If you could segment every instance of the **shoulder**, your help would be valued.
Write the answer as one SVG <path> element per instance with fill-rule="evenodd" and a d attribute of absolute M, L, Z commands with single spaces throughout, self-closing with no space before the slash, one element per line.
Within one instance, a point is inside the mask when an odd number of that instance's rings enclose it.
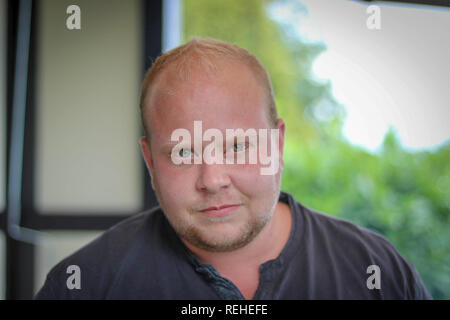
<path fill-rule="evenodd" d="M 37 299 L 101 299 L 113 284 L 115 279 L 130 256 L 136 255 L 140 248 L 144 244 L 158 245 L 165 220 L 160 207 L 155 208 L 132 216 L 111 227 L 94 240 L 61 261 L 51 269 L 47 276 L 46 282 L 36 296 Z M 67 282 L 73 271 L 74 267 L 81 273 L 81 287 L 86 290 L 68 290 Z"/>
<path fill-rule="evenodd" d="M 393 299 L 400 298 L 420 299 L 431 298 L 414 266 L 403 256 L 385 236 L 341 218 L 335 217 L 310 208 L 296 201 L 296 207 L 302 223 L 298 226 L 301 230 L 303 244 L 308 252 L 313 253 L 317 259 L 323 263 L 331 263 L 336 270 L 334 272 L 341 275 L 347 281 L 355 280 L 361 283 L 361 279 L 368 278 L 375 268 L 381 272 L 381 283 L 384 288 L 379 293 L 381 298 Z M 356 275 L 353 279 L 352 274 Z"/>
<path fill-rule="evenodd" d="M 344 219 L 326 214 L 317 210 L 312 209 L 302 204 L 299 204 L 303 217 L 305 232 L 314 230 L 315 235 L 338 246 L 360 247 L 365 250 L 374 254 L 385 254 L 397 252 L 395 248 L 387 238 L 380 234 L 365 227 L 359 226 L 352 222 Z"/>

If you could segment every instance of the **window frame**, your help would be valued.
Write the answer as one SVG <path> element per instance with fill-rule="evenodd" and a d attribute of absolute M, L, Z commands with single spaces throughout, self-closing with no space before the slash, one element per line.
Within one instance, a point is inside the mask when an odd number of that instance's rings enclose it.
<path fill-rule="evenodd" d="M 40 2 L 35 0 L 32 4 L 30 47 L 28 74 L 28 83 L 23 152 L 21 212 L 21 227 L 39 230 L 104 230 L 135 213 L 157 205 L 157 201 L 151 186 L 150 178 L 143 159 L 141 163 L 143 186 L 143 201 L 141 210 L 130 212 L 101 212 L 96 211 L 88 212 L 84 211 L 80 212 L 72 211 L 59 215 L 53 212 L 43 213 L 38 211 L 34 204 L 35 188 L 34 179 L 36 152 L 35 146 L 36 118 L 36 74 L 37 60 L 36 56 L 38 39 L 37 38 L 39 24 L 36 12 Z M 14 239 L 8 234 L 7 217 L 8 204 L 6 200 L 6 205 L 0 214 L 0 230 L 5 233 L 6 241 L 6 299 L 33 299 L 35 263 L 35 246 Z M 151 1 L 140 0 L 143 18 L 142 33 L 143 48 L 142 57 L 142 69 L 141 80 L 151 64 L 162 51 L 162 4 L 163 0 Z M 7 27 L 7 100 L 6 115 L 7 129 L 6 136 L 7 140 L 6 165 L 7 173 L 10 166 L 9 161 L 11 134 L 12 108 L 12 97 L 14 78 L 14 66 L 16 51 L 17 30 L 19 1 L 7 0 Z M 8 175 L 7 176 L 6 187 L 8 187 Z"/>

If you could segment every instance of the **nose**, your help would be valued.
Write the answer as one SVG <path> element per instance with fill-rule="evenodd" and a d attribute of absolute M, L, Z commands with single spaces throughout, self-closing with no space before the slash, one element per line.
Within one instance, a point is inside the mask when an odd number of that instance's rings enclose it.
<path fill-rule="evenodd" d="M 199 164 L 200 170 L 199 176 L 197 180 L 196 185 L 197 189 L 201 191 L 205 191 L 209 193 L 215 193 L 219 192 L 222 188 L 226 188 L 230 185 L 231 181 L 226 171 L 225 165 L 221 164 L 211 164 L 203 163 Z"/>

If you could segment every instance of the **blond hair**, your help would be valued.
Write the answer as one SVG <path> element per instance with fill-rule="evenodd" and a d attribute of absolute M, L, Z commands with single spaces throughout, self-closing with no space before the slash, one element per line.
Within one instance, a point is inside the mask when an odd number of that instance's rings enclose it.
<path fill-rule="evenodd" d="M 194 66 L 210 73 L 217 73 L 217 65 L 215 61 L 221 58 L 226 58 L 241 62 L 248 66 L 255 76 L 256 80 L 261 84 L 263 89 L 266 93 L 267 103 L 267 112 L 269 123 L 275 127 L 278 117 L 274 97 L 273 88 L 268 74 L 266 70 L 257 58 L 247 50 L 236 45 L 223 41 L 217 39 L 193 37 L 190 41 L 165 53 L 157 58 L 147 72 L 142 83 L 140 102 L 141 119 L 147 138 L 149 137 L 150 131 L 145 121 L 144 113 L 145 109 L 145 101 L 148 90 L 155 81 L 156 78 L 171 66 L 175 67 L 177 78 L 181 81 L 187 81 Z"/>

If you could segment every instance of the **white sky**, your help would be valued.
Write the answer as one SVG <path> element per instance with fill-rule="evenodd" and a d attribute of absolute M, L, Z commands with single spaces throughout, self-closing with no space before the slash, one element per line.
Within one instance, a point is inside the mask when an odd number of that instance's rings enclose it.
<path fill-rule="evenodd" d="M 334 97 L 344 105 L 347 114 L 344 129 L 344 133 L 348 140 L 371 151 L 375 151 L 381 144 L 390 125 L 395 128 L 404 147 L 410 150 L 431 149 L 450 139 L 450 10 L 420 6 L 379 5 L 381 10 L 381 30 L 369 30 L 366 25 L 366 20 L 370 16 L 366 11 L 367 5 L 347 0 L 305 0 L 301 1 L 307 8 L 308 14 L 294 10 L 294 6 L 288 4 L 293 0 L 283 6 L 273 7 L 271 11 L 278 20 L 294 24 L 300 37 L 312 41 L 323 41 L 327 46 L 327 50 L 317 58 L 313 66 L 313 71 L 318 78 L 331 80 Z"/>

